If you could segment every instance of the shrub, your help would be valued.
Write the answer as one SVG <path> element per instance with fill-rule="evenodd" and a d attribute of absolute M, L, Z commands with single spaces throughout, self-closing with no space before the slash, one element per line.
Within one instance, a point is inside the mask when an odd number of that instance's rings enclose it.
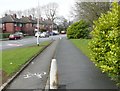
<path fill-rule="evenodd" d="M 74 38 L 75 39 L 84 38 L 88 38 L 89 32 L 89 24 L 83 20 L 81 20 L 78 22 L 73 23 L 69 28 L 68 26 L 67 32 L 67 36 L 69 39 Z"/>
<path fill-rule="evenodd" d="M 11 33 L 0 33 L 0 39 L 4 38 L 8 38 L 10 34 Z"/>
<path fill-rule="evenodd" d="M 112 7 L 110 12 L 109 10 L 106 14 L 102 14 L 97 21 L 94 22 L 94 26 L 93 27 L 94 29 L 91 34 L 92 34 L 93 37 L 89 45 L 90 48 L 92 52 L 91 55 L 92 55 L 92 59 L 96 66 L 97 66 L 103 71 L 101 72 L 106 72 L 109 76 L 119 84 L 120 80 L 120 21 L 118 17 L 119 13 L 118 8 L 118 3 L 114 3 L 116 2 L 112 3 Z"/>

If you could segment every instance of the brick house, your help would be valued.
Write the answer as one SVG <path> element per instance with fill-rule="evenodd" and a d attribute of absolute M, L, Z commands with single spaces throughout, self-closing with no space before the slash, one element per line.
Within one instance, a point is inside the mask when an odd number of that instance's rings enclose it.
<path fill-rule="evenodd" d="M 2 18 L 2 32 L 5 33 L 14 33 L 18 31 L 20 31 L 29 35 L 34 35 L 35 31 L 34 30 L 36 26 L 37 28 L 37 18 L 33 20 L 31 15 L 28 17 L 22 16 L 22 18 L 18 19 L 16 14 L 11 15 L 7 15 L 6 13 L 5 17 Z M 52 30 L 52 23 L 50 19 L 40 19 L 39 22 L 40 26 L 39 24 L 40 30 L 43 30 L 51 32 Z M 53 24 L 53 29 L 57 27 L 57 25 L 55 24 Z"/>
<path fill-rule="evenodd" d="M 36 23 L 34 20 L 33 21 L 31 16 L 27 17 L 22 16 L 22 18 L 20 19 L 22 26 L 20 27 L 22 27 L 21 31 L 27 34 L 32 35 L 34 34 L 34 29 L 35 25 L 34 24 Z"/>
<path fill-rule="evenodd" d="M 12 16 L 11 15 L 7 15 L 6 13 L 5 17 L 2 18 L 2 27 L 3 33 L 14 33 L 15 31 L 15 22 Z"/>
<path fill-rule="evenodd" d="M 25 17 L 23 16 L 22 18 L 18 19 L 16 14 L 12 15 L 7 15 L 6 13 L 5 17 L 2 18 L 2 29 L 3 31 L 1 32 L 6 33 L 14 33 L 18 31 L 20 31 L 27 34 L 32 35 L 34 34 L 34 24 L 37 23 L 33 20 L 32 19 L 31 15 L 30 17 Z"/>
<path fill-rule="evenodd" d="M 57 24 L 54 23 L 52 24 L 52 21 L 50 19 L 47 19 L 43 21 L 43 25 L 44 25 L 44 27 L 47 31 L 52 32 L 52 29 L 55 30 L 57 29 Z M 53 27 L 53 28 L 52 28 Z"/>
<path fill-rule="evenodd" d="M 12 15 L 7 15 L 6 13 L 5 17 L 2 18 L 2 29 L 3 31 L 1 32 L 6 33 L 14 33 L 20 31 L 21 31 L 21 24 L 20 19 L 17 18 L 16 14 Z"/>

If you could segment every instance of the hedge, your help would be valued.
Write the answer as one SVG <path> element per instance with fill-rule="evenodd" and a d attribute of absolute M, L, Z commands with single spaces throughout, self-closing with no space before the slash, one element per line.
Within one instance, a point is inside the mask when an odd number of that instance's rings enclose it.
<path fill-rule="evenodd" d="M 0 33 L 0 39 L 4 38 L 8 38 L 10 34 L 11 33 Z"/>
<path fill-rule="evenodd" d="M 82 20 L 79 21 L 74 23 L 69 27 L 67 29 L 67 37 L 70 39 L 75 39 L 84 38 L 88 38 L 89 34 L 89 25 L 86 21 Z"/>
<path fill-rule="evenodd" d="M 120 21 L 118 17 L 119 17 L 119 11 L 118 7 L 120 7 L 118 4 L 119 3 L 114 2 L 113 4 L 112 2 L 112 7 L 110 11 L 109 10 L 106 14 L 102 14 L 97 21 L 94 22 L 94 29 L 91 34 L 92 34 L 92 38 L 93 37 L 89 45 L 89 47 L 91 50 L 92 59 L 96 66 L 100 68 L 102 70 L 103 74 L 104 72 L 108 74 L 108 76 L 110 76 L 113 81 L 114 79 L 117 83 L 117 85 L 120 85 Z"/>

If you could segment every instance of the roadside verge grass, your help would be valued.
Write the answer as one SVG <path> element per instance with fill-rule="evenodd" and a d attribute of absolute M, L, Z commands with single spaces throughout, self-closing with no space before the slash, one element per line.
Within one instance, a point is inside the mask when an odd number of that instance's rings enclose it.
<path fill-rule="evenodd" d="M 89 44 L 90 39 L 71 39 L 70 41 L 78 48 L 88 57 L 89 57 L 89 60 L 91 58 L 90 53 L 90 51 L 88 47 L 88 42 Z"/>
<path fill-rule="evenodd" d="M 49 44 L 51 43 L 48 41 L 41 43 L 40 46 L 35 45 L 29 46 L 18 48 L 13 49 L 5 50 L 2 51 L 2 63 L 1 61 L 2 65 L 2 68 L 1 67 L 0 70 L 1 68 L 4 75 L 5 72 L 5 76 L 10 77 L 11 76 L 19 70 L 22 66 L 23 65 L 33 57 L 39 52 L 42 51 L 43 48 Z M 3 78 L 4 80 L 4 77 Z"/>

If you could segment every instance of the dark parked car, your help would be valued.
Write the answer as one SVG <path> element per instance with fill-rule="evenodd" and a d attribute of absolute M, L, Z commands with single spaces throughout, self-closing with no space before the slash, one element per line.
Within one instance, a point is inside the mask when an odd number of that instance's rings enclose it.
<path fill-rule="evenodd" d="M 21 36 L 18 34 L 10 34 L 9 36 L 9 40 L 12 40 L 21 39 Z"/>

